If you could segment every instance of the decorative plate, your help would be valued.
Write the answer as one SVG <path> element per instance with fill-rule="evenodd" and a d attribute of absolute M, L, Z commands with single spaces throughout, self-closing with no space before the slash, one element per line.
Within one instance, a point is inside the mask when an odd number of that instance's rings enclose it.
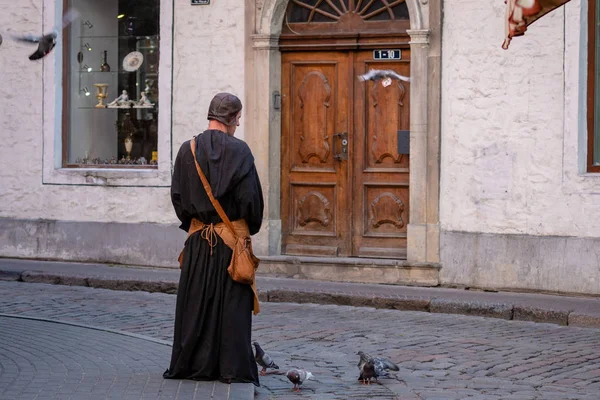
<path fill-rule="evenodd" d="M 123 60 L 123 67 L 125 71 L 132 72 L 136 71 L 142 64 L 144 59 L 143 54 L 137 51 L 133 51 L 125 56 Z"/>

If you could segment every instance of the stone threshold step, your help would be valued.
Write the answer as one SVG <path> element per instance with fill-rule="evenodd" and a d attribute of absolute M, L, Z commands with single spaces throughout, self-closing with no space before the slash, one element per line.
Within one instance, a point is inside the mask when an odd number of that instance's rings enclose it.
<path fill-rule="evenodd" d="M 439 271 L 441 267 L 439 263 L 418 263 L 395 259 L 361 258 L 345 258 L 294 256 L 263 256 L 259 267 L 261 276 L 343 282 L 378 284 L 412 285 L 429 287 L 439 285 Z"/>

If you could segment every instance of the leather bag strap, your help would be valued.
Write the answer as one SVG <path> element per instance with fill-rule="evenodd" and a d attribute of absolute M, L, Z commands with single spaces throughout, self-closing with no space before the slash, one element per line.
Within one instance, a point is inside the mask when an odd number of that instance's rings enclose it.
<path fill-rule="evenodd" d="M 225 224 L 234 236 L 236 241 L 239 238 L 230 220 L 227 216 L 222 207 L 218 201 L 213 195 L 211 187 L 196 158 L 196 146 L 195 137 L 190 140 L 191 149 L 193 156 L 194 160 L 198 174 L 203 184 L 205 190 L 212 204 L 220 217 Z"/>

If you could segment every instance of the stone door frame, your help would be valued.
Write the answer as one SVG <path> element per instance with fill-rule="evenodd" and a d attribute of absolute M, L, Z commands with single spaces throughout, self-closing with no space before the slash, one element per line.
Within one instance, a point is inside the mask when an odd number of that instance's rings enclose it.
<path fill-rule="evenodd" d="M 440 238 L 439 215 L 440 171 L 441 51 L 441 0 L 406 0 L 409 11 L 411 29 L 406 32 L 411 36 L 410 145 L 410 211 L 408 227 L 407 256 L 409 262 L 439 262 Z M 265 219 L 262 231 L 254 245 L 257 253 L 268 256 L 281 255 L 280 179 L 281 163 L 281 112 L 276 94 L 281 93 L 281 54 L 278 49 L 278 41 L 288 0 L 246 0 L 245 109 L 246 129 L 245 139 L 253 150 L 265 194 Z"/>

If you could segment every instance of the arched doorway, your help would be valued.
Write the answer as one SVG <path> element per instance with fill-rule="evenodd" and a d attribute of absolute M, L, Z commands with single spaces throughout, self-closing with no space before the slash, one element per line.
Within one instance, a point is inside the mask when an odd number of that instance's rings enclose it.
<path fill-rule="evenodd" d="M 407 240 L 407 226 L 409 222 L 409 175 L 410 84 L 402 81 L 359 81 L 356 77 L 373 69 L 391 69 L 403 75 L 410 76 L 411 53 L 407 31 L 410 27 L 408 6 L 404 0 L 291 0 L 286 9 L 279 42 L 281 54 L 281 199 L 282 253 L 290 255 L 352 257 L 406 258 Z"/>

